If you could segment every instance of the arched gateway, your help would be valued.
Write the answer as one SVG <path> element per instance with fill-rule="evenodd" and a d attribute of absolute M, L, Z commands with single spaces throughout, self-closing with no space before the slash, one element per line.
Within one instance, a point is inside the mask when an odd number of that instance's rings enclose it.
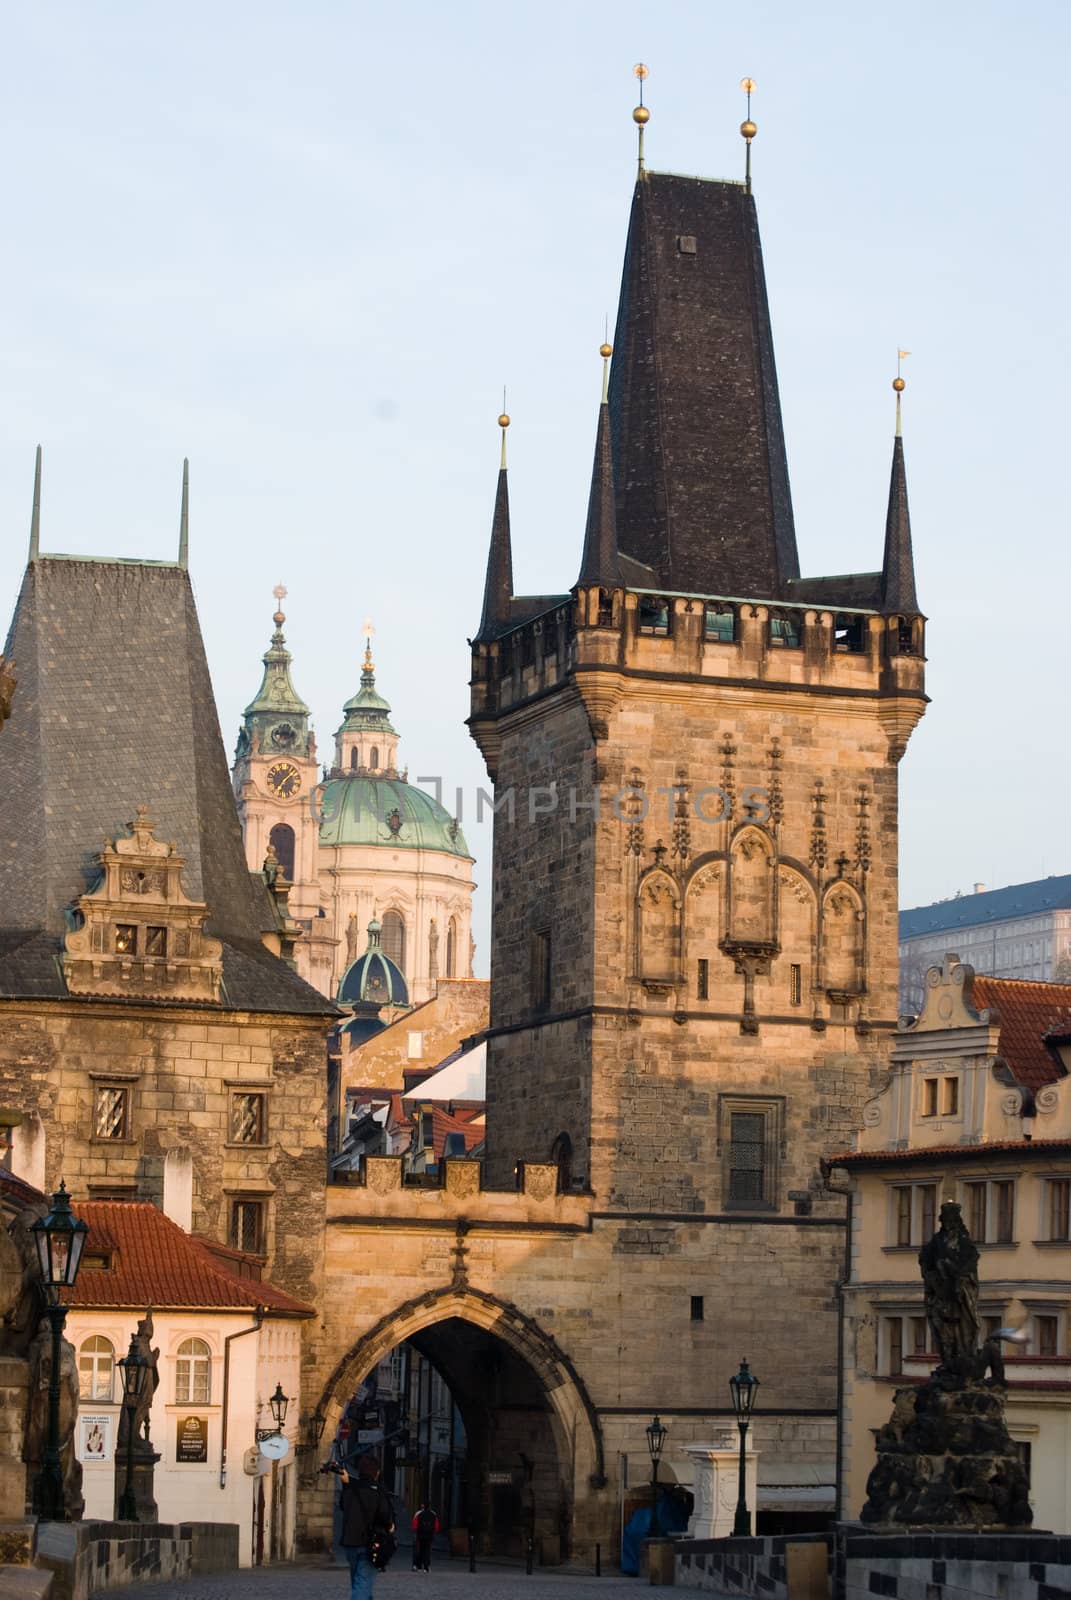
<path fill-rule="evenodd" d="M 497 1296 L 472 1287 L 449 1287 L 418 1296 L 379 1319 L 341 1358 L 323 1385 L 317 1410 L 326 1420 L 326 1436 L 331 1438 L 352 1394 L 395 1349 L 406 1342 L 416 1348 L 445 1381 L 462 1418 L 467 1446 L 457 1504 L 464 1528 L 478 1529 L 482 1547 L 500 1554 L 518 1553 L 530 1532 L 544 1549 L 548 1540 L 559 1539 L 566 1550 L 571 1547 L 574 1481 L 586 1479 L 592 1490 L 605 1487 L 602 1435 L 595 1407 L 571 1361 L 535 1320 Z M 321 1517 L 329 1512 L 326 1495 Z"/>

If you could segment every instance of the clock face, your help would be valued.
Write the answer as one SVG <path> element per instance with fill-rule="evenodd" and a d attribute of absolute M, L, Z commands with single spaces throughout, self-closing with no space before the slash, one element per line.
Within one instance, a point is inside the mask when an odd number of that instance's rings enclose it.
<path fill-rule="evenodd" d="M 268 787 L 272 793 L 278 797 L 286 799 L 295 797 L 301 790 L 301 774 L 291 762 L 278 761 L 269 768 L 266 777 Z"/>

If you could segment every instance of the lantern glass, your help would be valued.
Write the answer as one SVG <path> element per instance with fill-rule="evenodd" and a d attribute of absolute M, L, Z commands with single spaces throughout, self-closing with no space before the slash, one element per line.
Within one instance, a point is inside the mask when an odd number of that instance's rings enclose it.
<path fill-rule="evenodd" d="M 270 1410 L 277 1426 L 281 1429 L 284 1424 L 290 1398 L 284 1394 L 281 1388 L 281 1382 L 277 1382 L 276 1389 L 269 1401 Z"/>
<path fill-rule="evenodd" d="M 137 1347 L 136 1338 L 132 1337 L 127 1356 L 118 1360 L 117 1364 L 122 1373 L 124 1396 L 128 1402 L 135 1402 L 140 1396 L 147 1367 Z"/>
<path fill-rule="evenodd" d="M 747 1360 L 741 1360 L 739 1372 L 729 1380 L 733 1408 L 738 1421 L 746 1422 L 750 1419 L 755 1402 L 759 1381 L 750 1371 Z"/>
<path fill-rule="evenodd" d="M 649 1451 L 652 1462 L 659 1460 L 663 1450 L 668 1430 L 661 1423 L 660 1418 L 656 1415 L 648 1426 L 646 1430 Z"/>
<path fill-rule="evenodd" d="M 65 1185 L 62 1181 L 60 1187 L 53 1196 L 51 1209 L 47 1216 L 34 1222 L 31 1227 L 35 1239 L 43 1281 L 47 1289 L 57 1291 L 72 1287 L 76 1280 L 88 1228 L 86 1223 L 72 1213 Z"/>

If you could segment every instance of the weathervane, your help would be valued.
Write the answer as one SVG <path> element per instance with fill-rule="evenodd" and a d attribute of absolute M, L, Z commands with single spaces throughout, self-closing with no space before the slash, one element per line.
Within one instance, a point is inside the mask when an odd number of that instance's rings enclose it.
<path fill-rule="evenodd" d="M 757 86 L 754 79 L 746 77 L 741 80 L 740 86 L 745 92 L 747 99 L 746 117 L 740 126 L 740 133 L 745 140 L 746 146 L 745 187 L 747 193 L 751 194 L 751 143 L 757 132 L 756 124 L 751 120 L 751 97 Z"/>
<path fill-rule="evenodd" d="M 650 118 L 650 113 L 643 100 L 643 85 L 649 74 L 649 68 L 643 63 L 637 63 L 632 70 L 640 85 L 640 94 L 639 103 L 633 112 L 633 119 L 638 129 L 638 170 L 641 174 L 644 170 L 644 129 Z"/>
<path fill-rule="evenodd" d="M 906 387 L 906 383 L 901 374 L 901 360 L 911 355 L 910 351 L 897 348 L 897 375 L 893 382 L 892 386 L 896 394 L 896 436 L 901 437 L 901 395 Z"/>

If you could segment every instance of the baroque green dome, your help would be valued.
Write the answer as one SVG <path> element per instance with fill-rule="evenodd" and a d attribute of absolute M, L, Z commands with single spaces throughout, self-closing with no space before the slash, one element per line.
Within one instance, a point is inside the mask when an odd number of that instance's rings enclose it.
<path fill-rule="evenodd" d="M 471 860 L 467 843 L 457 822 L 432 796 L 401 778 L 357 773 L 329 779 L 323 786 L 320 795 L 321 818 L 319 836 L 321 845 L 376 845 L 395 849 L 406 848 L 438 851 Z"/>

